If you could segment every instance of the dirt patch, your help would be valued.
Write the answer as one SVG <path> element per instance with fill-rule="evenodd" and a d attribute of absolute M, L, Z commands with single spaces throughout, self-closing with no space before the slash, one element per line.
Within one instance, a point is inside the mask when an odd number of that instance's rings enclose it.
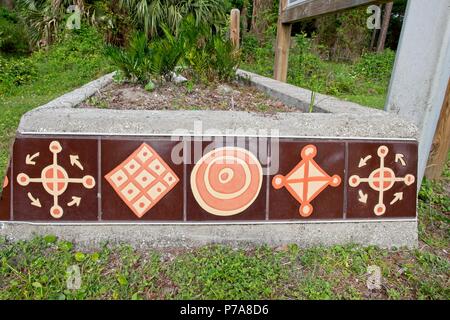
<path fill-rule="evenodd" d="M 224 110 L 245 111 L 267 113 L 300 111 L 297 109 L 286 105 L 280 101 L 271 98 L 264 93 L 254 88 L 235 83 L 227 84 L 195 85 L 191 87 L 186 84 L 177 84 L 171 83 L 165 84 L 149 92 L 142 87 L 137 85 L 112 83 L 78 106 L 82 108 L 134 109 L 135 110 Z"/>

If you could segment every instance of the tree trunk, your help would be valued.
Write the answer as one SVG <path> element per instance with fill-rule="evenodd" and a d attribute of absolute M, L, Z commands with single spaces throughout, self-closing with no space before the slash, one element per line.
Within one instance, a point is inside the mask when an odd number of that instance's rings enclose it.
<path fill-rule="evenodd" d="M 251 24 L 251 32 L 255 34 L 260 40 L 263 38 L 264 34 L 268 27 L 267 19 L 265 13 L 272 8 L 273 4 L 273 0 L 253 0 L 253 8 Z"/>
<path fill-rule="evenodd" d="M 13 9 L 14 7 L 14 0 L 0 0 L 0 4 L 1 6 L 5 6 L 8 9 Z"/>
<path fill-rule="evenodd" d="M 377 50 L 378 54 L 384 50 L 386 38 L 390 20 L 391 12 L 392 12 L 393 2 L 388 2 L 385 6 L 384 14 L 382 24 L 378 41 Z"/>
<path fill-rule="evenodd" d="M 375 45 L 378 31 L 376 28 L 374 28 L 372 34 L 371 42 L 370 45 L 370 49 L 371 51 L 375 49 Z"/>
<path fill-rule="evenodd" d="M 244 33 L 248 31 L 248 23 L 247 14 L 248 10 L 246 4 L 245 2 L 241 11 L 241 18 L 240 16 L 243 32 Z"/>

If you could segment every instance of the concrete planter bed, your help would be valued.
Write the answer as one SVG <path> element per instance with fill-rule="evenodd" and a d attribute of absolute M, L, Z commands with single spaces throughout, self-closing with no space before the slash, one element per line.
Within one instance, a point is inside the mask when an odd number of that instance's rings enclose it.
<path fill-rule="evenodd" d="M 112 82 L 112 75 L 107 75 L 24 115 L 19 126 L 0 203 L 1 234 L 13 239 L 27 238 L 34 234 L 51 233 L 87 246 L 107 241 L 166 247 L 177 246 L 195 246 L 210 243 L 266 243 L 273 245 L 296 243 L 302 246 L 354 243 L 387 246 L 416 246 L 417 240 L 416 199 L 417 181 L 417 130 L 414 125 L 391 114 L 327 96 L 317 94 L 313 113 L 308 113 L 311 91 L 239 70 L 240 79 L 282 103 L 289 112 L 265 114 L 240 111 L 180 110 L 123 110 L 78 108 L 84 101 Z"/>

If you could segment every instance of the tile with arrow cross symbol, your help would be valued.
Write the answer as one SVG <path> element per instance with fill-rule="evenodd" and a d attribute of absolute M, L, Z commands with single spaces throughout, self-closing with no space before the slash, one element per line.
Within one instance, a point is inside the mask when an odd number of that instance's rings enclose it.
<path fill-rule="evenodd" d="M 81 139 L 73 138 L 63 138 L 53 137 L 52 139 L 26 136 L 17 138 L 14 144 L 12 181 L 13 187 L 13 196 L 12 209 L 15 220 L 72 221 L 90 221 L 98 219 L 98 201 L 97 197 L 98 189 L 98 140 L 86 138 Z"/>

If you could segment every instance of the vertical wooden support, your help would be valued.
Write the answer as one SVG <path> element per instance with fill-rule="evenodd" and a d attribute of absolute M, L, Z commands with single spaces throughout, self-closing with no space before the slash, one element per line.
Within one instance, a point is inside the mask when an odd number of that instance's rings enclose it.
<path fill-rule="evenodd" d="M 440 117 L 438 122 L 431 149 L 425 173 L 425 176 L 429 179 L 440 179 L 447 159 L 450 148 L 450 80 L 449 80 L 446 92 L 444 103 L 441 109 Z"/>
<path fill-rule="evenodd" d="M 232 9 L 230 14 L 231 18 L 230 29 L 230 39 L 232 43 L 236 49 L 239 49 L 240 41 L 240 10 L 238 9 Z"/>
<path fill-rule="evenodd" d="M 274 73 L 274 79 L 281 81 L 286 82 L 287 76 L 288 61 L 290 42 L 292 24 L 283 24 L 281 21 L 282 14 L 285 9 L 287 4 L 287 0 L 280 0 L 279 13 L 278 21 L 277 26 L 277 36 L 275 52 Z"/>

